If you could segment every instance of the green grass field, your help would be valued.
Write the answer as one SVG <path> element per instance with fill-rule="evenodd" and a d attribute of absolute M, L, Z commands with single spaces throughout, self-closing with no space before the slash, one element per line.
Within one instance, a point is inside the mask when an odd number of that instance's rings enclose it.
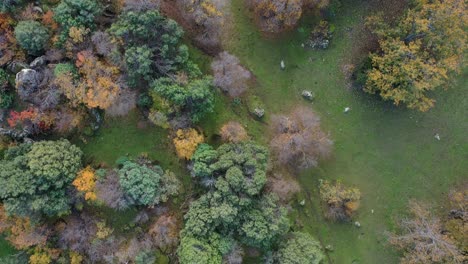
<path fill-rule="evenodd" d="M 293 205 L 291 221 L 314 235 L 325 245 L 332 245 L 334 250 L 328 253 L 330 263 L 398 263 L 398 254 L 386 245 L 384 232 L 394 228 L 394 219 L 403 214 L 409 199 L 418 199 L 438 207 L 449 190 L 462 181 L 467 179 L 468 161 L 467 121 L 468 105 L 466 94 L 466 74 L 458 78 L 449 90 L 436 92 L 434 96 L 437 100 L 436 107 L 426 113 L 415 112 L 380 101 L 378 97 L 367 95 L 358 90 L 346 88 L 346 81 L 341 69 L 354 45 L 349 31 L 361 24 L 365 2 L 346 0 L 331 21 L 336 27 L 330 48 L 324 51 L 309 51 L 300 47 L 316 21 L 306 18 L 297 30 L 274 40 L 262 37 L 258 32 L 242 0 L 232 0 L 233 32 L 226 41 L 228 51 L 237 56 L 255 75 L 257 83 L 250 92 L 259 95 L 266 105 L 267 116 L 264 122 L 259 122 L 250 117 L 243 106 L 235 106 L 220 94 L 216 98 L 215 112 L 200 123 L 209 142 L 217 143 L 216 132 L 223 123 L 230 120 L 237 120 L 246 126 L 252 138 L 264 144 L 268 142 L 268 117 L 275 113 L 286 112 L 296 105 L 303 104 L 312 108 L 322 117 L 322 128 L 329 133 L 334 142 L 333 156 L 318 167 L 302 173 L 298 178 L 303 190 Z M 117 158 L 124 155 L 133 156 L 145 152 L 165 168 L 173 170 L 183 181 L 186 187 L 190 187 L 190 177 L 175 155 L 166 131 L 154 127 L 138 128 L 139 117 L 136 112 L 123 119 L 107 120 L 104 127 L 85 144 L 80 143 L 87 160 L 96 164 L 102 162 L 112 165 Z M 355 220 L 360 222 L 363 227 L 357 228 L 351 223 L 334 224 L 324 220 L 318 200 L 318 179 L 339 179 L 360 189 L 363 197 L 361 206 Z M 300 93 L 304 89 L 312 90 L 317 98 L 311 104 L 302 99 Z M 203 60 L 204 70 L 210 65 L 205 56 L 196 52 L 195 57 Z M 11 251 L 0 239 L 0 256 Z M 279 66 L 281 60 L 285 61 L 287 70 L 281 71 Z M 344 107 L 351 107 L 351 112 L 343 114 Z M 433 136 L 440 133 L 441 140 L 437 141 Z M 306 202 L 303 207 L 298 202 L 304 198 Z"/>
<path fill-rule="evenodd" d="M 300 47 L 306 36 L 298 31 L 276 40 L 267 40 L 261 37 L 250 18 L 242 0 L 235 0 L 233 6 L 236 33 L 230 41 L 228 50 L 238 56 L 255 74 L 259 83 L 256 91 L 263 98 L 269 113 L 285 111 L 298 104 L 309 105 L 321 115 L 323 130 L 329 131 L 334 143 L 334 155 L 330 160 L 321 163 L 319 167 L 303 173 L 299 177 L 306 202 L 304 207 L 296 204 L 292 222 L 298 220 L 305 228 L 320 239 L 324 245 L 333 245 L 334 251 L 329 254 L 330 263 L 397 263 L 398 255 L 386 246 L 384 231 L 394 228 L 394 219 L 404 213 L 408 200 L 414 198 L 439 206 L 449 189 L 467 177 L 468 165 L 466 161 L 468 157 L 467 123 L 468 105 L 466 94 L 466 75 L 461 77 L 448 91 L 440 91 L 434 95 L 437 100 L 437 107 L 426 113 L 419 113 L 394 106 L 359 91 L 346 88 L 346 82 L 341 69 L 354 45 L 348 31 L 358 26 L 364 13 L 363 2 L 346 1 L 331 21 L 336 27 L 330 48 L 324 51 L 306 51 Z M 340 179 L 345 183 L 359 188 L 363 196 L 362 205 L 356 218 L 363 227 L 357 228 L 352 224 L 332 224 L 324 220 L 319 206 L 317 184 L 319 179 Z M 318 96 L 313 103 L 306 103 L 299 93 L 304 89 L 310 89 Z M 309 32 L 314 22 L 306 22 L 300 26 Z M 285 61 L 287 70 L 281 71 L 279 65 L 281 60 Z M 351 113 L 343 114 L 344 107 L 351 107 Z M 433 136 L 440 133 L 441 141 L 437 141 Z"/>

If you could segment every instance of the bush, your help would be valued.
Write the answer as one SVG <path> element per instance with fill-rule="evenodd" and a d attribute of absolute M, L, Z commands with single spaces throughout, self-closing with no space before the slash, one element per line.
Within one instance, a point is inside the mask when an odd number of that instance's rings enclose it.
<path fill-rule="evenodd" d="M 320 180 L 320 185 L 319 187 L 321 200 L 326 204 L 327 210 L 326 217 L 332 220 L 349 220 L 353 214 L 359 207 L 361 195 L 360 191 L 356 188 L 346 188 L 341 182 L 337 182 L 334 184 L 332 184 L 328 181 L 324 180 Z"/>
<path fill-rule="evenodd" d="M 322 250 L 320 243 L 307 233 L 297 232 L 293 232 L 287 240 L 283 242 L 275 256 L 275 263 L 282 264 L 294 264 L 298 263 L 303 264 L 320 264 L 325 259 L 325 255 Z"/>
<path fill-rule="evenodd" d="M 222 126 L 220 130 L 221 137 L 224 142 L 231 143 L 236 143 L 247 140 L 248 136 L 246 131 L 243 126 L 239 123 L 234 121 L 230 121 Z"/>
<path fill-rule="evenodd" d="M 26 49 L 30 54 L 36 54 L 43 50 L 49 38 L 49 34 L 47 30 L 43 25 L 36 21 L 20 21 L 16 27 L 14 31 L 15 37 L 22 48 Z"/>

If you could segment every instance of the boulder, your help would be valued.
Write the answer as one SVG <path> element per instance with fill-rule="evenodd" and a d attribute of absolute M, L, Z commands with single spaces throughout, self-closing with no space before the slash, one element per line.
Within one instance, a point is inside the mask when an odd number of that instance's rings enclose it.
<path fill-rule="evenodd" d="M 30 67 L 33 68 L 37 68 L 42 66 L 45 65 L 46 60 L 45 57 L 46 56 L 41 56 L 35 59 L 30 63 Z"/>
<path fill-rule="evenodd" d="M 302 93 L 301 93 L 304 98 L 308 100 L 313 100 L 314 95 L 313 94 L 311 91 L 307 90 L 303 90 Z"/>
<path fill-rule="evenodd" d="M 264 116 L 265 112 L 265 110 L 261 108 L 255 108 L 253 112 L 258 118 L 262 118 Z"/>
<path fill-rule="evenodd" d="M 38 72 L 32 69 L 24 69 L 22 70 L 16 74 L 16 78 L 15 81 L 17 90 L 19 95 L 22 99 L 27 98 L 38 89 L 41 80 L 40 75 Z"/>

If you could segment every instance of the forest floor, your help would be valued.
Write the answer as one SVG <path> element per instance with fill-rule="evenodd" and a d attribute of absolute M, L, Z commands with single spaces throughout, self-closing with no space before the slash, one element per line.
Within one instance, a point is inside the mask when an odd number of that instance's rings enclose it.
<path fill-rule="evenodd" d="M 385 231 L 394 229 L 395 219 L 403 214 L 410 199 L 416 199 L 435 205 L 440 205 L 450 189 L 467 178 L 468 128 L 468 98 L 465 93 L 468 76 L 465 71 L 447 91 L 440 91 L 433 94 L 437 101 L 435 108 L 425 113 L 420 113 L 380 101 L 378 97 L 368 95 L 357 89 L 351 88 L 343 70 L 344 66 L 350 63 L 353 49 L 359 44 L 353 36 L 353 31 L 362 26 L 364 16 L 368 15 L 363 7 L 366 1 L 346 0 L 328 19 L 335 27 L 334 35 L 329 48 L 323 51 L 304 50 L 301 46 L 311 29 L 318 21 L 304 18 L 298 30 L 276 39 L 265 38 L 256 29 L 243 0 L 232 0 L 233 20 L 231 36 L 226 41 L 227 51 L 235 55 L 252 71 L 256 78 L 256 84 L 252 91 L 265 102 L 266 116 L 262 123 L 249 116 L 244 106 L 236 105 L 221 95 L 216 97 L 215 111 L 199 124 L 211 144 L 218 144 L 217 131 L 225 121 L 236 120 L 244 125 L 253 139 L 266 145 L 268 141 L 268 121 L 271 114 L 289 111 L 298 104 L 312 107 L 321 117 L 323 130 L 329 132 L 334 142 L 333 157 L 316 167 L 297 176 L 303 190 L 293 202 L 291 221 L 296 227 L 300 226 L 315 236 L 325 245 L 330 245 L 335 249 L 328 254 L 330 263 L 344 264 L 349 263 L 397 263 L 398 254 L 385 244 Z M 87 139 L 87 144 L 80 144 L 88 161 L 112 165 L 119 156 L 136 156 L 141 153 L 148 153 L 149 157 L 159 162 L 163 168 L 172 170 L 182 179 L 185 189 L 190 189 L 190 176 L 175 156 L 167 131 L 149 126 L 136 112 L 122 119 L 109 119 L 95 136 Z M 352 223 L 331 223 L 323 219 L 318 199 L 318 179 L 340 179 L 343 183 L 360 188 L 362 195 L 361 208 L 353 221 L 359 221 L 362 227 L 358 228 Z M 202 61 L 203 68 L 208 71 L 209 58 L 197 52 L 192 52 L 196 62 Z M 300 92 L 305 89 L 313 91 L 316 97 L 312 103 L 304 100 Z M 109 213 L 109 219 L 128 219 L 136 212 L 128 212 L 126 218 Z M 0 256 L 11 251 L 0 239 Z M 283 72 L 279 66 L 281 60 L 285 60 L 286 68 Z M 345 107 L 351 107 L 349 114 L 342 113 Z M 435 133 L 441 136 L 440 142 L 434 138 Z M 305 206 L 298 204 L 305 198 Z"/>

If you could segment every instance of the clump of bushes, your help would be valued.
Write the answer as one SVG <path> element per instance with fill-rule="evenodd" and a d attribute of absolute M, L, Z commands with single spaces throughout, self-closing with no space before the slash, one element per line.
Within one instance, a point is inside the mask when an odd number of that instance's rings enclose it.
<path fill-rule="evenodd" d="M 332 183 L 326 180 L 321 180 L 319 187 L 321 201 L 325 203 L 327 210 L 325 215 L 328 219 L 335 220 L 343 221 L 350 220 L 353 215 L 359 207 L 360 203 L 361 195 L 360 191 L 356 188 L 349 188 L 345 186 L 339 181 Z"/>
<path fill-rule="evenodd" d="M 323 20 L 311 31 L 311 32 L 309 37 L 306 43 L 307 46 L 313 49 L 327 49 L 329 45 L 331 37 L 332 37 L 332 28 L 328 22 Z"/>

